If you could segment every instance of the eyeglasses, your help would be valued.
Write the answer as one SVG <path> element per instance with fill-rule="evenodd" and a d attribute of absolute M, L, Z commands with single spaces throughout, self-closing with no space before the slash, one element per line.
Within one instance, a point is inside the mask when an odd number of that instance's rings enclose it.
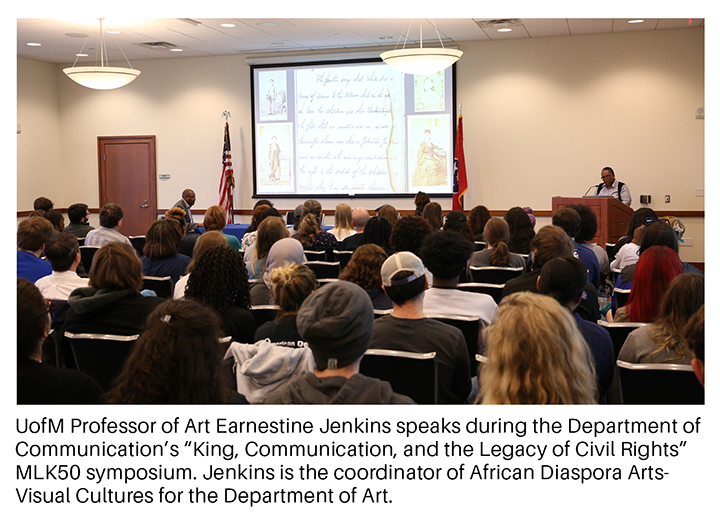
<path fill-rule="evenodd" d="M 614 174 L 609 174 L 605 175 L 601 175 L 601 179 L 603 180 L 612 178 L 613 176 L 614 178 Z"/>
<path fill-rule="evenodd" d="M 51 312 L 50 311 L 52 304 L 52 300 L 48 299 L 44 299 L 46 305 L 47 311 L 47 312 Z"/>

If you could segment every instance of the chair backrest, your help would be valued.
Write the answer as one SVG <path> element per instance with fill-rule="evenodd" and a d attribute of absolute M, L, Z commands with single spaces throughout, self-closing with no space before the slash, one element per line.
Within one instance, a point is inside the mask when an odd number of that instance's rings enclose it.
<path fill-rule="evenodd" d="M 480 241 L 474 241 L 474 247 L 475 251 L 480 251 L 486 248 L 486 242 Z"/>
<path fill-rule="evenodd" d="M 69 341 L 72 353 L 78 370 L 90 376 L 106 391 L 110 389 L 112 381 L 120 372 L 133 346 L 139 335 L 125 336 L 101 334 L 75 333 L 66 331 L 64 335 Z"/>
<path fill-rule="evenodd" d="M 471 376 L 474 376 L 477 368 L 475 362 L 475 356 L 481 352 L 481 332 L 484 326 L 479 316 L 448 315 L 442 314 L 426 314 L 427 317 L 434 319 L 455 327 L 461 331 L 466 341 L 471 372 Z"/>
<path fill-rule="evenodd" d="M 623 404 L 704 404 L 704 389 L 697 379 L 691 366 L 682 364 L 635 364 L 617 360 L 622 400 Z"/>
<path fill-rule="evenodd" d="M 327 261 L 326 252 L 324 251 L 320 251 L 304 250 L 305 257 L 309 261 Z"/>
<path fill-rule="evenodd" d="M 294 210 L 288 210 L 286 214 L 286 224 L 289 225 L 294 225 L 295 220 L 294 215 Z"/>
<path fill-rule="evenodd" d="M 328 279 L 332 278 L 337 279 L 340 274 L 340 262 L 314 261 L 309 260 L 304 264 L 308 267 L 315 273 L 316 279 Z"/>
<path fill-rule="evenodd" d="M 617 283 L 617 281 L 618 277 L 622 270 L 618 268 L 612 268 L 611 271 L 611 279 L 614 287 Z"/>
<path fill-rule="evenodd" d="M 470 266 L 469 268 L 471 281 L 475 282 L 497 284 L 504 284 L 510 280 L 521 275 L 525 269 L 521 267 L 514 268 L 510 267 L 484 266 Z"/>
<path fill-rule="evenodd" d="M 91 269 L 93 257 L 100 247 L 98 246 L 83 246 L 80 246 L 81 261 L 87 273 L 89 273 Z"/>
<path fill-rule="evenodd" d="M 76 239 L 78 240 L 79 247 L 80 246 L 84 246 L 85 239 L 84 237 Z"/>
<path fill-rule="evenodd" d="M 486 294 L 490 296 L 495 300 L 496 304 L 499 304 L 502 299 L 502 295 L 505 285 L 506 284 L 497 284 L 473 282 L 469 282 L 467 283 L 459 283 L 457 287 L 459 290 Z"/>
<path fill-rule="evenodd" d="M 130 240 L 133 247 L 141 258 L 144 254 L 143 251 L 146 239 L 144 235 L 141 236 L 129 236 L 129 240 Z"/>
<path fill-rule="evenodd" d="M 375 309 L 373 310 L 375 319 L 379 318 L 383 316 L 391 314 L 393 311 L 392 307 L 391 309 Z"/>
<path fill-rule="evenodd" d="M 419 353 L 400 351 L 376 349 L 368 349 L 363 356 L 360 367 L 360 374 L 389 382 L 394 392 L 408 396 L 419 404 L 438 404 L 438 364 L 435 352 L 427 353 Z"/>
<path fill-rule="evenodd" d="M 317 278 L 316 281 L 320 287 L 330 283 L 336 282 L 340 280 L 339 278 Z"/>
<path fill-rule="evenodd" d="M 649 325 L 647 323 L 629 322 L 616 322 L 610 323 L 602 320 L 598 320 L 598 324 L 604 328 L 610 335 L 613 344 L 615 360 L 617 360 L 619 352 L 628 336 L 631 332 L 641 327 Z"/>
<path fill-rule="evenodd" d="M 250 310 L 255 320 L 257 328 L 266 322 L 274 320 L 280 308 L 276 305 L 253 305 Z"/>
<path fill-rule="evenodd" d="M 353 251 L 333 250 L 333 253 L 336 261 L 340 262 L 340 268 L 341 270 L 346 267 L 354 252 Z"/>
<path fill-rule="evenodd" d="M 174 282 L 170 276 L 164 277 L 143 276 L 143 289 L 146 289 L 154 291 L 158 297 L 165 298 L 170 298 L 173 296 L 174 288 Z"/>
<path fill-rule="evenodd" d="M 622 307 L 626 305 L 632 288 L 623 289 L 619 288 L 615 288 L 613 292 L 615 299 L 616 304 L 618 308 Z"/>
<path fill-rule="evenodd" d="M 618 249 L 616 247 L 616 243 L 607 243 L 605 244 L 605 248 L 608 258 L 609 262 L 611 262 L 615 259 L 616 255 Z"/>

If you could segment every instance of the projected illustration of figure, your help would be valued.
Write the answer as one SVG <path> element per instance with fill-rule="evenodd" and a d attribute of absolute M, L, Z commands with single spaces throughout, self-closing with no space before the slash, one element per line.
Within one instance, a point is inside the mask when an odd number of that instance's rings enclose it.
<path fill-rule="evenodd" d="M 276 108 L 277 92 L 274 84 L 274 80 L 270 79 L 269 82 L 269 86 L 268 91 L 266 95 L 266 99 L 268 100 L 268 109 L 269 115 L 274 115 Z"/>
<path fill-rule="evenodd" d="M 420 99 L 421 109 L 426 110 L 442 110 L 441 96 L 436 91 L 432 79 L 428 77 L 424 79 L 423 88 L 423 92 Z"/>
<path fill-rule="evenodd" d="M 424 135 L 424 140 L 421 144 L 418 150 L 418 162 L 413 177 L 413 186 L 424 186 L 441 185 L 446 183 L 446 169 L 445 158 L 438 155 L 439 148 L 432 141 L 430 130 L 425 130 Z"/>
<path fill-rule="evenodd" d="M 269 181 L 279 181 L 280 177 L 280 148 L 277 142 L 276 136 L 272 136 L 271 140 L 271 144 L 269 146 L 269 157 L 270 167 L 271 171 L 269 175 Z"/>

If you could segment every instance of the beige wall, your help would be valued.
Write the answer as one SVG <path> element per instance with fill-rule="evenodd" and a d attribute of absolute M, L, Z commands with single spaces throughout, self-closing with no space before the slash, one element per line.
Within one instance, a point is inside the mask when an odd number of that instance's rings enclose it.
<path fill-rule="evenodd" d="M 464 208 L 482 204 L 496 210 L 518 205 L 549 211 L 553 195 L 580 195 L 599 180 L 601 166 L 612 165 L 620 179 L 631 187 L 634 208 L 638 208 L 640 194 L 652 195 L 655 210 L 704 210 L 704 198 L 694 197 L 695 189 L 704 187 L 704 121 L 693 118 L 698 107 L 704 106 L 704 32 L 703 28 L 458 44 L 464 54 L 457 66 L 457 101 L 462 104 L 469 185 Z M 177 200 L 183 188 L 190 186 L 198 192 L 197 209 L 217 203 L 224 111 L 229 110 L 232 147 L 241 208 L 252 208 L 250 70 L 243 56 L 155 60 L 133 63 L 143 73 L 132 85 L 113 91 L 91 91 L 64 77 L 59 66 L 18 59 L 18 121 L 24 128 L 18 139 L 18 209 L 28 210 L 40 190 L 63 208 L 80 200 L 97 207 L 97 137 L 107 135 L 157 135 L 157 171 L 172 178 L 158 181 L 158 206 L 165 209 Z M 684 218 L 693 246 L 681 249 L 683 260 L 703 261 L 703 219 Z M 373 208 L 390 201 L 399 209 L 412 209 L 412 199 L 355 199 L 348 204 Z M 37 137 L 47 144 L 42 165 L 35 161 Z M 292 208 L 303 200 L 279 200 L 280 208 Z M 333 208 L 341 199 L 323 199 L 323 206 Z M 439 200 L 445 209 L 450 209 L 450 198 Z M 662 202 L 665 194 L 672 196 L 670 205 Z"/>

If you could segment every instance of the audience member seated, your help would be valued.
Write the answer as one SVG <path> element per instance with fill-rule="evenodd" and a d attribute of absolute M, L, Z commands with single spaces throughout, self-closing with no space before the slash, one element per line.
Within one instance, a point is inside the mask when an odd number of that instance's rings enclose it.
<path fill-rule="evenodd" d="M 362 245 L 355 251 L 347 265 L 340 274 L 339 278 L 356 284 L 366 291 L 372 302 L 373 308 L 383 310 L 392 308 L 392 303 L 389 298 L 382 289 L 381 270 L 383 264 L 388 257 L 385 251 L 380 247 L 374 244 Z"/>
<path fill-rule="evenodd" d="M 613 270 L 622 270 L 627 266 L 636 264 L 639 258 L 639 248 L 644 235 L 645 225 L 643 225 L 636 228 L 633 233 L 633 237 L 632 241 L 624 244 L 616 252 L 614 260 L 610 264 L 610 268 Z"/>
<path fill-rule="evenodd" d="M 690 318 L 683 330 L 682 335 L 685 340 L 689 351 L 692 357 L 691 364 L 698 380 L 704 388 L 704 374 L 705 370 L 704 353 L 704 303 Z"/>
<path fill-rule="evenodd" d="M 700 274 L 680 274 L 674 279 L 661 299 L 658 309 L 656 318 L 653 323 L 638 329 L 630 333 L 618 355 L 618 359 L 632 363 L 652 363 L 691 364 L 692 355 L 682 334 L 683 329 L 691 318 L 704 304 L 704 279 Z"/>
<path fill-rule="evenodd" d="M 196 203 L 196 193 L 191 189 L 187 188 L 182 191 L 181 199 L 176 202 L 173 207 L 182 210 L 184 227 L 183 228 L 191 233 L 195 233 L 197 228 L 197 223 L 194 222 L 191 211 L 191 207 Z"/>
<path fill-rule="evenodd" d="M 40 210 L 44 212 L 53 209 L 54 205 L 52 201 L 46 197 L 42 196 L 35 199 L 33 205 L 34 210 Z"/>
<path fill-rule="evenodd" d="M 250 296 L 247 273 L 242 254 L 229 247 L 215 246 L 205 251 L 194 262 L 193 268 L 189 275 L 185 292 L 185 299 L 193 299 L 209 307 L 219 316 L 223 335 L 232 337 L 233 341 L 252 344 L 256 328 L 255 320 L 250 310 Z"/>
<path fill-rule="evenodd" d="M 482 367 L 478 378 L 479 384 L 478 404 L 593 404 L 598 402 L 592 355 L 578 329 L 576 320 L 554 299 L 543 295 L 520 292 L 503 299 L 499 307 L 493 324 L 485 330 L 484 338 L 486 349 L 487 361 Z"/>
<path fill-rule="evenodd" d="M 191 263 L 187 266 L 186 274 L 179 278 L 174 287 L 173 299 L 184 299 L 189 275 L 192 271 L 197 261 L 203 253 L 214 246 L 219 246 L 228 247 L 227 237 L 222 233 L 218 231 L 210 231 L 202 234 L 196 242 L 193 250 Z"/>
<path fill-rule="evenodd" d="M 581 227 L 581 217 L 577 211 L 569 207 L 563 207 L 555 211 L 552 217 L 552 224 L 563 229 L 573 241 L 574 255 L 582 261 L 588 271 L 588 281 L 598 290 L 601 286 L 601 279 L 599 262 L 594 252 L 589 248 L 578 244 L 574 239 Z"/>
<path fill-rule="evenodd" d="M 427 318 L 424 313 L 423 300 L 428 286 L 423 265 L 420 259 L 410 252 L 399 252 L 389 257 L 382 266 L 383 288 L 393 303 L 393 313 L 375 320 L 370 347 L 376 349 L 405 351 L 421 353 L 436 352 L 439 368 L 439 387 L 438 391 L 440 403 L 465 403 L 471 390 L 470 369 L 466 341 L 460 330 L 437 320 Z"/>
<path fill-rule="evenodd" d="M 509 229 L 509 234 L 508 247 L 510 252 L 520 254 L 529 254 L 531 250 L 530 243 L 535 235 L 534 226 L 530 218 L 523 208 L 516 206 L 507 211 L 503 219 L 508 223 Z"/>
<path fill-rule="evenodd" d="M 255 243 L 258 228 L 263 219 L 264 219 L 263 214 L 264 211 L 271 208 L 269 205 L 263 204 L 254 206 L 251 222 L 240 242 L 242 251 L 246 251 L 251 245 Z"/>
<path fill-rule="evenodd" d="M 606 250 L 600 245 L 591 242 L 594 238 L 597 232 L 598 225 L 597 216 L 593 210 L 588 206 L 583 204 L 575 204 L 567 206 L 577 211 L 581 219 L 580 229 L 575 237 L 575 241 L 582 246 L 589 248 L 594 252 L 598 260 L 600 270 L 601 282 L 605 281 L 610 273 L 609 260 Z"/>
<path fill-rule="evenodd" d="M 419 191 L 416 195 L 414 199 L 414 203 L 416 207 L 415 209 L 414 216 L 418 217 L 422 217 L 425 206 L 430 202 L 430 198 L 425 192 Z"/>
<path fill-rule="evenodd" d="M 537 280 L 545 263 L 555 258 L 565 256 L 573 256 L 574 251 L 573 242 L 563 230 L 556 226 L 549 225 L 541 228 L 531 241 L 532 256 L 533 262 L 531 271 L 508 281 L 503 290 L 503 297 L 518 292 L 528 291 L 537 294 Z M 591 322 L 596 322 L 601 317 L 598 303 L 597 292 L 592 284 L 588 282 L 585 286 L 585 290 L 576 311 L 582 318 Z"/>
<path fill-rule="evenodd" d="M 345 239 L 357 233 L 352 223 L 352 210 L 349 205 L 342 203 L 336 206 L 334 218 L 335 226 L 331 229 L 329 231 L 337 240 L 340 244 Z"/>
<path fill-rule="evenodd" d="M 546 263 L 543 267 L 537 282 L 539 293 L 552 297 L 573 314 L 578 328 L 589 348 L 593 357 L 600 403 L 606 403 L 615 370 L 615 358 L 612 340 L 607 330 L 595 323 L 584 320 L 574 312 L 581 300 L 584 288 L 587 283 L 587 272 L 585 266 L 578 258 L 568 256 L 553 259 Z"/>
<path fill-rule="evenodd" d="M 642 207 L 635 211 L 631 217 L 625 236 L 621 237 L 615 244 L 615 250 L 618 251 L 624 245 L 631 242 L 635 235 L 635 230 L 639 227 L 659 220 L 656 214 L 651 208 Z"/>
<path fill-rule="evenodd" d="M 445 224 L 442 230 L 449 231 L 454 231 L 459 233 L 471 243 L 475 240 L 473 233 L 471 231 L 467 221 L 467 216 L 461 211 L 455 210 L 450 212 L 449 212 L 445 219 Z"/>
<path fill-rule="evenodd" d="M 52 209 L 46 212 L 44 216 L 52 225 L 54 230 L 52 235 L 56 235 L 64 230 L 65 226 L 63 215 L 59 211 Z"/>
<path fill-rule="evenodd" d="M 433 231 L 438 231 L 442 228 L 443 224 L 443 219 L 442 208 L 440 204 L 435 202 L 430 202 L 424 207 L 422 217 L 424 218 L 429 222 L 433 229 Z"/>
<path fill-rule="evenodd" d="M 457 232 L 443 230 L 429 235 L 424 242 L 421 252 L 421 258 L 433 276 L 432 286 L 424 293 L 423 311 L 427 314 L 440 314 L 470 316 L 479 316 L 481 321 L 487 325 L 492 321 L 497 305 L 492 297 L 485 294 L 457 290 L 460 274 L 466 270 L 467 263 L 474 251 L 472 242 Z"/>
<path fill-rule="evenodd" d="M 299 348 L 307 346 L 299 334 L 296 321 L 298 312 L 303 302 L 316 288 L 316 279 L 313 271 L 305 265 L 297 263 L 290 263 L 275 269 L 270 273 L 271 289 L 274 301 L 279 308 L 275 320 L 264 323 L 257 330 L 255 334 L 255 342 L 266 339 L 275 344 L 287 347 Z"/>
<path fill-rule="evenodd" d="M 262 274 L 262 278 L 251 284 L 250 289 L 251 301 L 254 306 L 274 304 L 274 299 L 272 299 L 270 273 L 276 268 L 281 267 L 288 263 L 295 263 L 304 264 L 307 260 L 301 243 L 295 239 L 291 238 L 283 238 L 273 244 L 268 253 L 265 269 Z"/>
<path fill-rule="evenodd" d="M 383 217 L 388 220 L 388 221 L 393 229 L 398 219 L 398 214 L 397 210 L 393 205 L 386 204 L 378 209 L 377 214 L 378 217 Z"/>
<path fill-rule="evenodd" d="M 491 266 L 519 268 L 526 268 L 526 262 L 524 258 L 518 254 L 511 253 L 507 244 L 509 240 L 509 227 L 506 221 L 500 218 L 492 218 L 487 221 L 482 234 L 486 243 L 486 248 L 482 250 L 473 253 L 468 263 L 468 280 L 470 277 L 469 266 Z"/>
<path fill-rule="evenodd" d="M 178 251 L 180 254 L 192 257 L 194 247 L 200 237 L 200 233 L 188 232 L 187 223 L 185 219 L 185 211 L 179 207 L 174 207 L 166 211 L 165 215 L 165 219 L 172 219 L 180 225 L 181 233 L 181 239 Z M 198 224 L 193 223 L 196 229 Z"/>
<path fill-rule="evenodd" d="M 368 211 L 362 207 L 357 207 L 352 212 L 352 223 L 357 233 L 344 239 L 341 244 L 339 249 L 345 251 L 352 251 L 362 244 L 364 229 L 370 218 Z"/>
<path fill-rule="evenodd" d="M 426 237 L 432 233 L 432 228 L 428 221 L 422 217 L 412 216 L 408 216 L 399 219 L 393 228 L 390 238 L 390 246 L 395 252 L 404 251 L 409 251 L 419 256 L 422 245 Z"/>
<path fill-rule="evenodd" d="M 122 227 L 123 218 L 124 214 L 121 206 L 115 203 L 108 203 L 101 208 L 99 218 L 100 224 L 100 228 L 89 231 L 85 238 L 84 246 L 102 246 L 111 242 L 120 242 L 131 246 L 130 240 L 118 230 Z"/>
<path fill-rule="evenodd" d="M 115 404 L 211 404 L 248 403 L 243 397 L 230 389 L 219 369 L 225 350 L 220 341 L 221 330 L 218 317 L 213 311 L 197 302 L 191 301 L 168 300 L 157 307 L 148 317 L 146 330 L 139 337 L 113 387 L 106 395 L 106 403 Z"/>
<path fill-rule="evenodd" d="M 641 255 L 637 264 L 631 291 L 626 305 L 617 309 L 614 313 L 612 309 L 607 312 L 607 322 L 654 322 L 657 317 L 659 303 L 672 281 L 683 272 L 682 264 L 676 252 L 665 246 L 652 246 Z"/>
<path fill-rule="evenodd" d="M 282 218 L 273 216 L 264 219 L 258 227 L 256 241 L 245 251 L 244 258 L 248 272 L 249 279 L 257 279 L 261 277 L 265 269 L 268 254 L 271 247 L 280 239 L 290 237 L 290 233 Z"/>
<path fill-rule="evenodd" d="M 182 236 L 182 229 L 175 219 L 161 219 L 152 222 L 146 234 L 146 238 L 141 261 L 143 268 L 143 275 L 155 277 L 171 277 L 174 284 L 180 277 L 186 274 L 187 268 L 191 262 L 191 258 L 178 252 Z"/>
<path fill-rule="evenodd" d="M 314 372 L 306 372 L 290 381 L 284 388 L 267 396 L 264 403 L 274 404 L 414 404 L 410 398 L 393 392 L 389 383 L 362 375 L 359 371 L 361 359 L 368 347 L 373 331 L 373 311 L 370 299 L 359 286 L 345 281 L 339 281 L 324 286 L 311 294 L 302 305 L 297 316 L 297 324 L 300 334 L 312 351 L 315 367 Z"/>
<path fill-rule="evenodd" d="M 22 278 L 17 278 L 17 404 L 96 404 L 104 391 L 91 377 L 77 371 L 68 369 L 59 369 L 51 365 L 42 363 L 42 345 L 50 330 L 50 320 L 48 303 L 32 283 Z"/>
<path fill-rule="evenodd" d="M 374 244 L 380 246 L 388 255 L 392 255 L 393 250 L 389 243 L 392 230 L 390 223 L 383 217 L 375 216 L 369 220 L 362 235 L 362 244 Z"/>
<path fill-rule="evenodd" d="M 474 237 L 474 241 L 485 241 L 483 233 L 486 224 L 492 217 L 488 209 L 482 205 L 472 208 L 468 217 L 468 224 Z"/>
<path fill-rule="evenodd" d="M 45 299 L 54 300 L 67 300 L 74 289 L 88 286 L 88 279 L 79 277 L 76 271 L 81 261 L 78 239 L 70 233 L 63 232 L 49 239 L 45 250 L 45 254 L 52 267 L 52 274 L 37 280 L 36 285 Z"/>
<path fill-rule="evenodd" d="M 240 251 L 240 242 L 236 236 L 224 233 L 223 230 L 227 223 L 227 218 L 225 209 L 223 207 L 215 205 L 208 208 L 204 217 L 203 228 L 207 231 L 218 231 L 223 233 L 226 237 L 228 241 L 229 247 L 236 251 Z"/>
<path fill-rule="evenodd" d="M 76 333 L 89 333 L 123 335 L 133 335 L 142 332 L 147 315 L 165 299 L 151 296 L 146 297 L 141 295 L 143 287 L 141 262 L 132 246 L 114 240 L 100 248 L 95 255 L 89 275 L 89 287 L 75 289 L 68 298 L 69 309 L 66 315 L 63 327 L 65 331 Z"/>
<path fill-rule="evenodd" d="M 46 246 L 46 241 L 52 236 L 53 228 L 50 222 L 42 217 L 35 216 L 23 220 L 18 224 L 17 235 L 17 277 L 26 279 L 33 283 L 39 279 L 52 273 L 52 268 L 51 263 L 46 260 L 40 258 L 44 251 Z"/>
<path fill-rule="evenodd" d="M 72 233 L 77 239 L 85 238 L 88 232 L 94 230 L 95 228 L 89 225 L 89 212 L 88 205 L 83 203 L 76 203 L 68 206 L 68 216 L 70 223 L 65 229 L 64 231 Z"/>
<path fill-rule="evenodd" d="M 339 248 L 339 244 L 336 238 L 330 233 L 323 231 L 318 218 L 314 213 L 307 213 L 302 219 L 297 232 L 291 236 L 301 243 L 304 249 L 310 251 L 321 251 L 330 252 Z"/>

